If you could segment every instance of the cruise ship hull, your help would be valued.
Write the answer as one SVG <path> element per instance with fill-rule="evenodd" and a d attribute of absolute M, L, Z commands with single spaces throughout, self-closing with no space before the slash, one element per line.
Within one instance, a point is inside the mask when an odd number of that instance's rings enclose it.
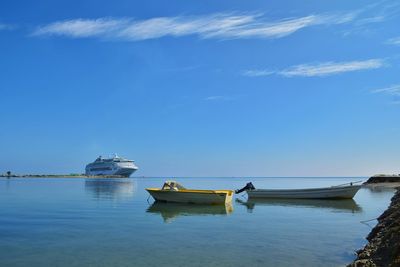
<path fill-rule="evenodd" d="M 118 175 L 126 177 L 131 177 L 129 176 L 137 170 L 138 169 L 128 168 L 122 168 L 118 170 L 115 174 L 116 175 Z"/>
<path fill-rule="evenodd" d="M 117 170 L 92 171 L 88 171 L 87 170 L 86 175 L 91 176 L 102 176 L 113 175 L 127 177 L 131 177 L 129 176 L 137 170 L 138 169 L 126 168 L 122 168 Z"/>

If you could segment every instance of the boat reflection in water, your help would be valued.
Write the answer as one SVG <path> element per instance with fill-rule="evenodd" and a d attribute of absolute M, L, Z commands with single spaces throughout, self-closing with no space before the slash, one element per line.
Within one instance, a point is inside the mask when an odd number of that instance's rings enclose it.
<path fill-rule="evenodd" d="M 393 193 L 398 189 L 396 188 L 400 187 L 400 183 L 394 183 L 390 184 L 368 184 L 363 187 L 374 193 L 385 192 L 393 192 Z"/>
<path fill-rule="evenodd" d="M 249 199 L 246 201 L 240 199 L 236 199 L 236 202 L 241 204 L 247 207 L 248 212 L 252 213 L 256 206 L 276 206 L 295 207 L 310 208 L 329 209 L 333 212 L 339 212 L 358 213 L 362 211 L 362 208 L 352 199 L 334 200 L 322 199 L 324 200 L 314 199 Z"/>
<path fill-rule="evenodd" d="M 160 214 L 163 219 L 165 223 L 170 223 L 176 218 L 182 216 L 196 216 L 219 215 L 228 215 L 233 212 L 233 208 L 231 204 L 221 205 L 209 205 L 195 204 L 175 203 L 171 203 L 161 202 L 155 201 L 146 211 L 150 213 Z"/>
<path fill-rule="evenodd" d="M 93 198 L 100 199 L 112 199 L 129 198 L 133 197 L 135 190 L 134 182 L 127 178 L 118 179 L 114 178 L 109 178 L 91 179 L 85 179 L 85 188 L 86 192 L 90 192 L 93 196 Z"/>

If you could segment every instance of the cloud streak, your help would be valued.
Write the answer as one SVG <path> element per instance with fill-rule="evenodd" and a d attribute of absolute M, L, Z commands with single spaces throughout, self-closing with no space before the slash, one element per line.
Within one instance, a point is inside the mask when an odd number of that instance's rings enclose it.
<path fill-rule="evenodd" d="M 204 99 L 204 100 L 209 101 L 228 101 L 233 100 L 233 98 L 228 96 L 214 95 L 216 96 L 209 96 L 205 98 Z"/>
<path fill-rule="evenodd" d="M 338 62 L 329 62 L 312 65 L 305 64 L 294 66 L 280 72 L 279 74 L 287 77 L 300 76 L 310 77 L 315 76 L 325 76 L 348 72 L 371 69 L 375 69 L 383 67 L 385 65 L 383 60 L 379 59 L 371 59 L 369 60 L 360 61 Z"/>
<path fill-rule="evenodd" d="M 83 38 L 94 37 L 110 39 L 118 39 L 131 41 L 135 41 L 159 38 L 168 36 L 173 37 L 177 37 L 194 35 L 203 38 L 233 39 L 240 38 L 264 38 L 269 39 L 280 38 L 287 36 L 307 27 L 322 25 L 331 25 L 347 23 L 353 21 L 358 14 L 355 12 L 312 15 L 294 18 L 286 18 L 275 21 L 270 21 L 260 14 L 246 14 L 222 13 L 200 16 L 189 16 L 159 17 L 142 20 L 137 20 L 130 18 L 120 18 L 76 19 L 54 22 L 37 28 L 32 34 L 35 36 L 63 36 L 73 38 Z"/>
<path fill-rule="evenodd" d="M 11 30 L 15 28 L 15 26 L 13 25 L 8 24 L 0 23 L 0 30 Z"/>
<path fill-rule="evenodd" d="M 400 84 L 395 84 L 388 87 L 377 89 L 376 89 L 369 91 L 373 94 L 381 94 L 388 95 L 392 97 L 392 102 L 391 100 L 390 104 L 396 105 L 400 104 Z"/>
<path fill-rule="evenodd" d="M 83 19 L 68 20 L 60 22 L 55 22 L 39 28 L 33 33 L 34 36 L 45 35 L 54 35 L 65 36 L 73 38 L 81 38 L 88 37 L 101 36 L 120 29 L 127 24 L 127 21 L 123 19 L 118 19 L 120 20 L 105 18 L 91 20 Z"/>
<path fill-rule="evenodd" d="M 385 88 L 376 89 L 371 91 L 371 93 L 375 93 L 373 94 L 379 93 L 388 94 L 394 96 L 399 96 L 400 98 L 400 84 L 396 84 Z"/>
<path fill-rule="evenodd" d="M 246 70 L 242 72 L 242 75 L 251 77 L 255 77 L 266 76 L 271 75 L 276 73 L 274 71 L 266 70 Z"/>
<path fill-rule="evenodd" d="M 400 45 L 400 37 L 397 37 L 389 39 L 384 43 L 391 45 Z"/>
<path fill-rule="evenodd" d="M 380 68 L 386 65 L 384 59 L 370 59 L 368 60 L 357 61 L 337 62 L 328 62 L 313 64 L 303 64 L 292 66 L 282 70 L 277 71 L 263 70 L 247 70 L 241 73 L 242 75 L 252 77 L 268 76 L 273 74 L 282 76 L 287 77 L 297 77 L 295 76 L 304 77 L 326 76 L 333 75 L 348 72 Z"/>

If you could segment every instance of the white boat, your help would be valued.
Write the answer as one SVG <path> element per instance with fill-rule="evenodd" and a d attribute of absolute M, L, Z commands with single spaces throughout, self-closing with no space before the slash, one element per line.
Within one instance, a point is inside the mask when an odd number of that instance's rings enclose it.
<path fill-rule="evenodd" d="M 93 162 L 86 165 L 85 171 L 86 175 L 91 176 L 102 176 L 113 175 L 117 176 L 128 177 L 134 172 L 138 169 L 133 160 L 126 159 L 118 156 L 116 154 L 110 158 L 103 158 L 100 156 Z"/>
<path fill-rule="evenodd" d="M 156 201 L 167 202 L 183 203 L 202 204 L 222 204 L 231 203 L 232 199 L 234 193 L 233 190 L 209 190 L 187 189 L 178 183 L 174 181 L 166 181 L 162 188 L 145 188 Z"/>
<path fill-rule="evenodd" d="M 355 185 L 351 183 L 344 185 L 327 187 L 319 188 L 295 189 L 257 189 L 251 184 L 253 183 L 248 183 L 245 187 L 239 190 L 236 190 L 236 194 L 245 191 L 246 191 L 250 199 L 255 198 L 274 198 L 297 199 L 352 199 L 357 192 L 361 187 L 361 185 Z"/>

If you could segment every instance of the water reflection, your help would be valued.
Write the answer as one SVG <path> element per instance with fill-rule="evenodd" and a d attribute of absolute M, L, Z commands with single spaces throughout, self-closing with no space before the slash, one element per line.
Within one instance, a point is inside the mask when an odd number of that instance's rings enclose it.
<path fill-rule="evenodd" d="M 365 185 L 364 188 L 365 188 L 375 193 L 375 192 L 379 193 L 380 192 L 393 192 L 393 193 L 398 189 L 396 188 L 400 188 L 400 183 L 395 183 L 391 184 L 387 184 L 381 185 L 383 184 L 378 184 L 374 185 L 374 184 Z"/>
<path fill-rule="evenodd" d="M 217 215 L 227 215 L 233 212 L 233 208 L 231 204 L 223 205 L 204 205 L 194 204 L 172 203 L 159 202 L 155 201 L 146 211 L 150 213 L 160 214 L 166 224 L 167 223 L 172 222 L 176 218 L 180 216 L 194 216 Z"/>
<path fill-rule="evenodd" d="M 105 178 L 101 179 L 85 179 L 85 191 L 91 193 L 95 199 L 107 199 L 128 198 L 133 197 L 134 193 L 134 182 L 128 178 L 118 179 L 108 179 Z"/>
<path fill-rule="evenodd" d="M 256 206 L 283 206 L 312 208 L 316 208 L 329 209 L 333 212 L 345 212 L 358 213 L 362 211 L 362 209 L 353 199 L 337 200 L 329 200 L 307 199 L 249 199 L 246 201 L 240 199 L 236 199 L 236 202 L 241 204 L 247 207 L 248 212 L 252 212 Z"/>

